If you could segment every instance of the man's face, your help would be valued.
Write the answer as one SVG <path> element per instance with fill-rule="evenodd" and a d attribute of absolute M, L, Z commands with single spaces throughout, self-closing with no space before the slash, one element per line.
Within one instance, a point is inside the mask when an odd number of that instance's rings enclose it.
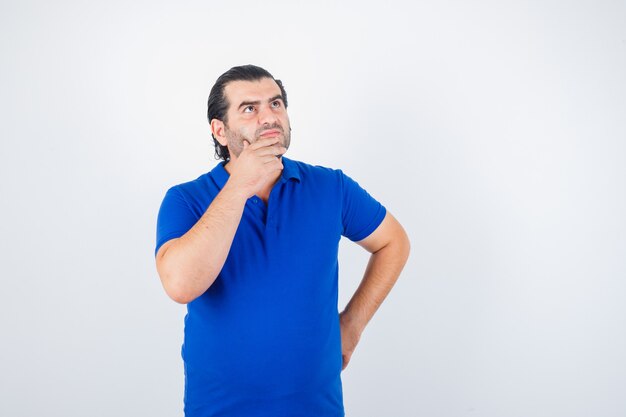
<path fill-rule="evenodd" d="M 243 149 L 243 141 L 246 140 L 251 144 L 261 138 L 272 137 L 278 137 L 285 148 L 289 147 L 291 130 L 288 117 L 279 86 L 272 78 L 263 78 L 256 81 L 235 81 L 227 84 L 224 91 L 229 106 L 226 119 L 228 123 L 224 123 L 224 134 L 231 157 L 238 157 Z"/>

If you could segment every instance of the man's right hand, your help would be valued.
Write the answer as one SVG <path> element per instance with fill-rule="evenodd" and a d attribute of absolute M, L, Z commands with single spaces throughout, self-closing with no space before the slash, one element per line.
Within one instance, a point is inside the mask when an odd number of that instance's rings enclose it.
<path fill-rule="evenodd" d="M 273 137 L 271 138 L 262 138 L 251 144 L 245 139 L 243 143 L 243 149 L 238 158 L 229 162 L 230 171 L 229 185 L 245 194 L 246 199 L 260 192 L 270 183 L 277 178 L 277 174 L 284 168 L 281 160 L 278 156 L 284 154 L 287 150 L 280 142 L 280 137 Z"/>

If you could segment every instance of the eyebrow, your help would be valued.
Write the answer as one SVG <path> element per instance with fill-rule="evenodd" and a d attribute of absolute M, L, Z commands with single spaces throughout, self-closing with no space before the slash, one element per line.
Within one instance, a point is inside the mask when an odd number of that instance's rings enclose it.
<path fill-rule="evenodd" d="M 262 102 L 260 101 L 242 101 L 238 107 L 238 110 L 245 106 L 252 105 L 258 105 Z M 268 104 L 274 101 L 280 99 L 284 104 L 284 100 L 282 95 L 281 94 L 277 94 L 268 100 Z"/>

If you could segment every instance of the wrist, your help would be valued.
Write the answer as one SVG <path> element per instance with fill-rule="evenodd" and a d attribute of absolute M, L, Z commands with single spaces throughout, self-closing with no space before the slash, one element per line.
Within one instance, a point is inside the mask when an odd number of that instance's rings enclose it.
<path fill-rule="evenodd" d="M 360 335 L 364 329 L 366 324 L 365 324 L 363 319 L 359 317 L 352 311 L 348 308 L 340 313 L 340 323 L 345 326 L 349 327 L 353 329 Z"/>
<path fill-rule="evenodd" d="M 244 204 L 251 195 L 245 191 L 242 187 L 236 185 L 229 179 L 226 183 L 222 189 L 222 193 L 226 194 L 226 195 L 231 197 Z"/>

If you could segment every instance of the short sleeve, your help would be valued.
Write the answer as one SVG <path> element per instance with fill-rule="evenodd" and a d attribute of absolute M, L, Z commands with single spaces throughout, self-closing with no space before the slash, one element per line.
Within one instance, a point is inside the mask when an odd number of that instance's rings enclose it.
<path fill-rule="evenodd" d="M 386 210 L 384 206 L 376 200 L 355 181 L 340 170 L 338 170 L 342 183 L 342 220 L 343 230 L 342 235 L 353 241 L 359 241 L 370 235 L 382 222 L 386 214 Z"/>
<path fill-rule="evenodd" d="M 159 210 L 157 221 L 156 239 L 155 258 L 160 247 L 167 241 L 181 236 L 191 229 L 198 219 L 193 213 L 183 196 L 175 187 L 171 187 L 166 193 Z"/>

